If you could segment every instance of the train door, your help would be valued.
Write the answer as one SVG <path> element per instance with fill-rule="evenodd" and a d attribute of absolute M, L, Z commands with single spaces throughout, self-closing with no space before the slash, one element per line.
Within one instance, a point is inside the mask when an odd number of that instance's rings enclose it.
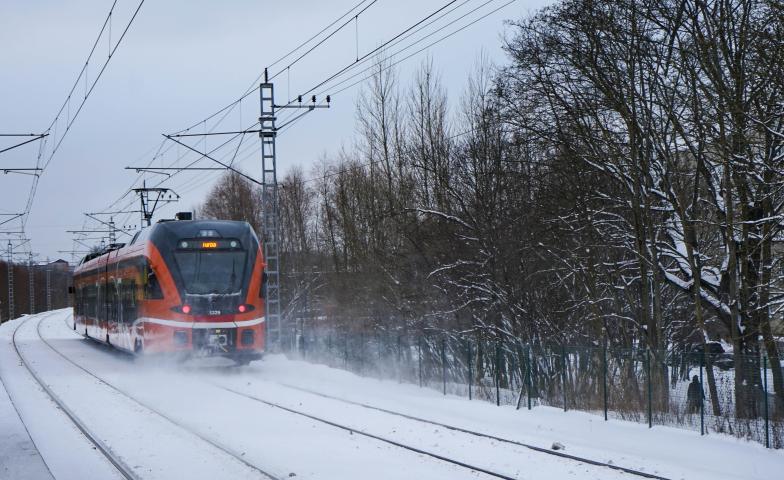
<path fill-rule="evenodd" d="M 101 277 L 101 284 L 102 304 L 101 316 L 98 323 L 98 328 L 96 332 L 96 338 L 102 341 L 107 341 L 110 321 L 111 317 L 111 308 L 113 297 L 112 291 L 113 291 L 111 280 L 109 278 L 109 256 L 107 255 L 105 260 L 107 261 L 100 267 Z"/>

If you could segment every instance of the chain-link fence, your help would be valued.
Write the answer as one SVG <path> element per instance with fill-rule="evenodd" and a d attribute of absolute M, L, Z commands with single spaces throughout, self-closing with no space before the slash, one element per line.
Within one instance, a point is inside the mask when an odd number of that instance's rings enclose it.
<path fill-rule="evenodd" d="M 407 333 L 403 332 L 349 333 L 335 331 L 310 330 L 291 339 L 290 353 L 304 359 L 352 371 L 358 374 L 407 382 L 453 394 L 528 409 L 541 405 L 594 413 L 602 416 L 656 425 L 668 425 L 692 429 L 703 434 L 720 432 L 759 442 L 773 448 L 784 448 L 784 390 L 781 386 L 784 373 L 781 365 L 773 365 L 765 355 L 745 356 L 722 353 L 654 351 L 644 349 L 556 346 L 534 348 L 516 340 L 494 340 L 449 333 Z"/>

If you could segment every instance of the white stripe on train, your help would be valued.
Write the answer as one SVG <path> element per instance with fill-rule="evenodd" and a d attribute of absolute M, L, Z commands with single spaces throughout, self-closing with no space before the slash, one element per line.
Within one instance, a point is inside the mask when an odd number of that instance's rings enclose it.
<path fill-rule="evenodd" d="M 212 322 L 194 322 L 170 320 L 148 317 L 141 317 L 134 321 L 133 326 L 143 323 L 149 323 L 172 327 L 181 328 L 203 329 L 210 328 L 217 328 L 248 327 L 257 325 L 265 322 L 265 317 L 242 321 Z"/>

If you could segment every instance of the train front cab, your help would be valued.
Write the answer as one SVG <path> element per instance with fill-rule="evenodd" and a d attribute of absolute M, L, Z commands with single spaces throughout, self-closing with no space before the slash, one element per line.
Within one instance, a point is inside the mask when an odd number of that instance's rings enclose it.
<path fill-rule="evenodd" d="M 158 231 L 146 244 L 145 256 L 149 259 L 144 280 L 145 299 L 141 306 L 134 334 L 137 340 L 134 349 L 145 354 L 172 353 L 200 356 L 222 356 L 231 358 L 242 364 L 262 357 L 265 343 L 265 324 L 263 294 L 263 262 L 258 242 L 247 224 L 238 222 L 189 222 L 158 224 Z M 245 226 L 239 230 L 237 224 Z"/>

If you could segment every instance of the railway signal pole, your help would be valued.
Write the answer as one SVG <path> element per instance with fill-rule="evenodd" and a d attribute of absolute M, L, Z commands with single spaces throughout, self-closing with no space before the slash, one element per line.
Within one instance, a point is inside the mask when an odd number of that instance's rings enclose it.
<path fill-rule="evenodd" d="M 34 279 L 34 272 L 33 255 L 30 251 L 28 262 L 28 269 L 29 291 L 30 314 L 35 314 L 35 293 L 34 288 L 35 284 Z"/>
<path fill-rule="evenodd" d="M 7 247 L 8 247 L 7 253 L 8 253 L 7 269 L 8 277 L 8 308 L 9 316 L 8 320 L 12 320 L 15 316 L 14 307 L 15 303 L 14 294 L 14 284 L 13 261 L 13 246 L 11 241 L 9 240 Z"/>
<path fill-rule="evenodd" d="M 261 144 L 262 176 L 262 235 L 263 251 L 266 268 L 265 304 L 267 331 L 273 345 L 279 349 L 283 347 L 283 329 L 281 311 L 280 289 L 279 210 L 276 147 L 276 140 L 278 129 L 276 122 L 276 109 L 301 108 L 311 111 L 317 108 L 329 108 L 329 97 L 327 97 L 327 105 L 316 105 L 316 97 L 312 96 L 312 103 L 303 105 L 300 98 L 296 104 L 289 102 L 284 105 L 275 105 L 274 84 L 269 81 L 268 73 L 265 68 L 264 83 L 260 83 L 260 115 L 259 119 Z"/>
<path fill-rule="evenodd" d="M 51 263 L 47 257 L 46 274 L 46 299 L 47 311 L 51 311 L 52 309 L 51 281 L 51 272 L 52 270 Z"/>

